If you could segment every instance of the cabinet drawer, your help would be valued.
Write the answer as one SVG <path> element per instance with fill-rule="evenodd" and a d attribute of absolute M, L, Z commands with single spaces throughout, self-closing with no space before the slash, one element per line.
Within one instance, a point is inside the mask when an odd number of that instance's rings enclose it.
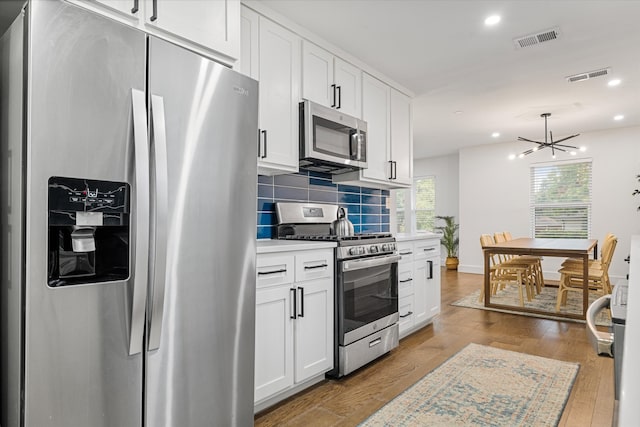
<path fill-rule="evenodd" d="M 400 334 L 409 329 L 414 325 L 414 315 L 413 300 L 413 296 L 408 296 L 399 299 L 399 330 Z"/>
<path fill-rule="evenodd" d="M 425 258 L 435 256 L 439 256 L 440 252 L 440 240 L 426 240 L 424 241 L 416 241 L 414 244 L 414 260 L 421 260 Z"/>
<path fill-rule="evenodd" d="M 414 257 L 413 246 L 413 242 L 397 242 L 398 254 L 402 257 L 399 263 L 401 264 L 407 262 L 412 262 Z"/>
<path fill-rule="evenodd" d="M 333 249 L 326 249 L 328 250 L 316 251 L 296 255 L 295 262 L 296 273 L 295 278 L 296 282 L 300 282 L 310 280 L 329 277 L 333 277 L 334 253 Z"/>
<path fill-rule="evenodd" d="M 257 269 L 257 280 L 256 284 L 257 288 L 293 283 L 294 279 L 294 258 L 293 254 L 259 254 L 257 257 L 256 271 Z"/>
<path fill-rule="evenodd" d="M 411 295 L 414 293 L 413 274 L 413 270 L 409 270 L 404 272 L 399 272 L 398 277 L 398 288 L 399 298 L 403 298 L 405 296 Z"/>

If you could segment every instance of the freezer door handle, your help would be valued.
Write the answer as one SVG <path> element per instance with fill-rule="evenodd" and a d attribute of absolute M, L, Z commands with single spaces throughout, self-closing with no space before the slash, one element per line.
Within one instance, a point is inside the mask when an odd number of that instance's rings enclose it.
<path fill-rule="evenodd" d="M 129 355 L 139 354 L 142 350 L 148 282 L 149 224 L 149 159 L 145 92 L 132 88 L 133 137 L 134 141 L 135 173 L 135 249 L 133 287 L 131 309 L 131 318 L 129 344 Z"/>
<path fill-rule="evenodd" d="M 168 212 L 168 173 L 164 102 L 163 97 L 156 95 L 151 95 L 151 139 L 154 156 L 155 184 L 155 221 L 153 221 L 152 234 L 155 245 L 154 251 L 153 269 L 150 273 L 153 285 L 152 290 L 149 339 L 148 346 L 149 351 L 159 349 L 163 318 L 165 287 L 166 283 Z"/>

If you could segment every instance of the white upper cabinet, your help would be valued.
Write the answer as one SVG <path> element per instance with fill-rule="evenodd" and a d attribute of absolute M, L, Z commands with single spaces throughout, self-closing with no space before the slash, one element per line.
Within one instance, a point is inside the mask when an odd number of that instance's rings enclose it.
<path fill-rule="evenodd" d="M 67 0 L 70 2 L 144 31 L 190 49 L 200 54 L 229 65 L 233 65 L 240 55 L 240 0 L 216 0 L 212 1 L 194 0 Z"/>
<path fill-rule="evenodd" d="M 355 172 L 334 176 L 332 181 L 388 189 L 410 187 L 412 183 L 413 157 L 411 110 L 411 102 L 410 98 L 377 79 L 366 73 L 362 73 L 362 117 L 367 123 L 367 169 Z"/>
<path fill-rule="evenodd" d="M 155 28 L 163 32 L 197 44 L 207 49 L 225 54 L 231 58 L 238 59 L 240 52 L 240 0 L 217 0 L 213 1 L 191 0 L 145 0 L 145 26 Z"/>
<path fill-rule="evenodd" d="M 411 99 L 407 96 L 392 88 L 391 91 L 390 104 L 391 110 L 390 114 L 391 122 L 391 158 L 393 170 L 393 174 L 392 179 L 398 184 L 405 184 L 409 186 L 412 184 L 413 170 L 413 151 L 412 128 Z"/>
<path fill-rule="evenodd" d="M 367 158 L 368 168 L 362 171 L 363 177 L 383 182 L 387 182 L 391 175 L 390 154 L 390 149 L 389 145 L 390 137 L 390 90 L 389 86 L 365 73 L 363 76 L 362 106 L 363 114 L 363 118 L 367 123 Z"/>
<path fill-rule="evenodd" d="M 302 62 L 303 66 L 302 81 L 302 97 L 330 108 L 334 108 L 352 116 L 361 118 L 361 71 L 356 67 L 334 56 L 329 52 L 305 40 L 303 44 Z"/>

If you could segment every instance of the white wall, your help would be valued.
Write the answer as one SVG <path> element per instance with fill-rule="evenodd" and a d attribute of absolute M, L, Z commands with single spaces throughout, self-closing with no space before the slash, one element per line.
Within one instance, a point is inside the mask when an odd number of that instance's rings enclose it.
<path fill-rule="evenodd" d="M 453 155 L 423 159 L 414 160 L 414 177 L 435 176 L 436 188 L 436 215 L 448 216 L 452 215 L 459 219 L 459 193 L 458 189 L 459 183 L 459 157 L 457 153 Z"/>
<path fill-rule="evenodd" d="M 501 144 L 484 145 L 461 150 L 459 156 L 460 263 L 459 271 L 482 273 L 483 258 L 479 240 L 481 234 L 502 231 L 510 231 L 514 237 L 530 237 L 529 184 L 530 164 L 551 161 L 549 150 L 532 154 L 522 159 L 508 160 L 507 155 L 529 148 L 525 143 L 510 142 Z M 635 177 L 640 173 L 640 126 L 582 134 L 572 142 L 589 149 L 584 153 L 580 153 L 576 158 L 591 158 L 593 179 L 591 237 L 601 240 L 610 231 L 618 236 L 618 243 L 610 269 L 612 279 L 623 277 L 628 273 L 628 264 L 623 261 L 629 252 L 631 235 L 640 233 L 640 196 L 632 197 L 631 192 L 640 186 Z M 545 260 L 545 275 L 552 279 L 557 277 L 558 260 Z M 558 160 L 569 157 L 558 156 Z"/>

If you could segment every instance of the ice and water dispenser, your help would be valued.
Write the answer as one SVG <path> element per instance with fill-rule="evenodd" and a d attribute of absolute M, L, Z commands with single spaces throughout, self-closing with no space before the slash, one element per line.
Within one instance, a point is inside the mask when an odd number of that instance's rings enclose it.
<path fill-rule="evenodd" d="M 130 211 L 130 187 L 127 183 L 63 177 L 50 177 L 48 184 L 48 230 L 49 236 L 48 259 L 48 286 L 55 287 L 125 280 L 129 277 Z"/>

